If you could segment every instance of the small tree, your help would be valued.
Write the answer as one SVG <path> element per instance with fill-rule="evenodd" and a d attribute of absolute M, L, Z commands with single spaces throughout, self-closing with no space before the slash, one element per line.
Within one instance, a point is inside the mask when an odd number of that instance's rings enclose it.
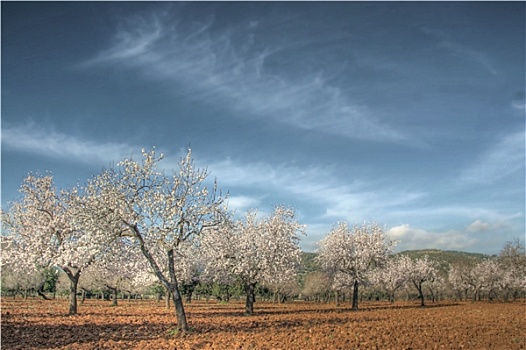
<path fill-rule="evenodd" d="M 317 260 L 322 268 L 333 278 L 333 289 L 338 290 L 348 287 L 353 287 L 353 294 L 352 305 L 353 309 L 358 309 L 358 285 L 366 281 L 367 273 L 373 268 L 382 266 L 386 261 L 394 246 L 395 242 L 388 240 L 381 227 L 375 223 L 367 225 L 349 227 L 348 223 L 342 222 L 332 229 L 326 237 L 320 241 Z M 336 300 L 338 305 L 338 296 Z"/>
<path fill-rule="evenodd" d="M 315 271 L 310 273 L 305 277 L 305 281 L 304 286 L 302 292 L 303 295 L 310 300 L 314 299 L 316 302 L 320 302 L 323 300 L 327 300 L 330 292 L 331 284 L 331 280 L 329 276 L 325 273 L 320 271 Z"/>
<path fill-rule="evenodd" d="M 470 289 L 470 285 L 467 281 L 465 276 L 469 273 L 468 271 L 473 267 L 464 262 L 462 263 L 458 263 L 451 264 L 448 274 L 448 280 L 456 296 L 459 300 L 468 299 L 468 292 Z"/>
<path fill-rule="evenodd" d="M 508 300 L 510 294 L 516 299 L 520 291 L 524 292 L 526 284 L 526 256 L 524 244 L 519 239 L 515 239 L 512 241 L 506 242 L 498 257 L 498 261 L 500 272 L 500 278 L 496 281 L 503 295 L 503 300 Z"/>
<path fill-rule="evenodd" d="M 378 286 L 388 294 L 389 301 L 393 303 L 395 299 L 395 295 L 396 291 L 407 283 L 408 276 L 401 263 L 402 256 L 397 255 L 387 260 L 384 266 L 380 268 L 372 270 L 369 275 L 369 279 L 373 284 Z"/>
<path fill-rule="evenodd" d="M 408 281 L 417 289 L 421 303 L 421 307 L 425 307 L 425 300 L 423 290 L 423 284 L 427 282 L 432 282 L 437 277 L 438 271 L 438 264 L 431 260 L 426 254 L 423 258 L 419 258 L 412 260 L 409 256 L 403 255 L 399 261 L 401 269 L 406 272 Z"/>
<path fill-rule="evenodd" d="M 473 267 L 465 277 L 467 282 L 472 288 L 473 292 L 472 297 L 473 302 L 481 298 L 481 293 L 485 290 L 491 290 L 491 288 L 495 283 L 499 277 L 500 272 L 498 264 L 496 260 L 492 259 L 484 259 Z"/>
<path fill-rule="evenodd" d="M 87 194 L 81 194 L 78 188 L 58 191 L 54 186 L 52 176 L 30 175 L 23 182 L 20 191 L 23 197 L 18 201 L 14 202 L 7 213 L 2 213 L 3 233 L 2 241 L 6 249 L 2 251 L 2 259 L 21 271 L 29 271 L 48 267 L 57 266 L 64 271 L 70 282 L 70 298 L 69 315 L 77 314 L 77 286 L 81 272 L 95 260 L 106 248 L 112 244 L 114 237 L 107 234 L 107 227 L 102 227 L 96 216 L 86 210 L 92 198 Z"/>
<path fill-rule="evenodd" d="M 118 238 L 112 246 L 108 248 L 105 255 L 98 259 L 86 269 L 85 273 L 89 273 L 92 284 L 112 292 L 112 305 L 117 306 L 117 298 L 118 293 L 127 290 L 131 292 L 139 286 L 151 285 L 154 281 L 152 272 L 148 263 L 139 249 L 131 242 L 126 238 Z"/>
<path fill-rule="evenodd" d="M 202 242 L 202 249 L 208 263 L 205 268 L 206 274 L 218 276 L 217 281 L 222 282 L 228 276 L 240 279 L 244 286 L 246 294 L 245 312 L 253 315 L 253 306 L 255 298 L 255 288 L 258 283 L 266 283 L 270 285 L 282 284 L 289 281 L 295 276 L 297 267 L 301 261 L 301 251 L 298 245 L 300 234 L 304 234 L 304 228 L 296 221 L 293 209 L 282 207 L 277 207 L 272 216 L 261 221 L 257 220 L 255 211 L 248 212 L 245 221 L 239 221 L 229 226 L 224 227 L 205 237 Z"/>

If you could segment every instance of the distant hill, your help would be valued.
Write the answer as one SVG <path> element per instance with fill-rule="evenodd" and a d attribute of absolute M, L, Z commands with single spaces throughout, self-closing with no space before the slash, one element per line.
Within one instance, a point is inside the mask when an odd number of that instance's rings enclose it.
<path fill-rule="evenodd" d="M 442 271 L 447 271 L 447 267 L 449 264 L 460 263 L 474 264 L 484 259 L 492 257 L 484 254 L 458 251 L 454 251 L 434 249 L 423 249 L 421 250 L 407 250 L 400 252 L 394 255 L 399 255 L 403 254 L 415 259 L 424 257 L 426 254 L 432 260 L 438 262 Z M 307 252 L 303 252 L 302 256 L 303 262 L 299 271 L 299 275 L 303 276 L 311 272 L 318 271 L 319 267 L 315 261 L 317 253 Z"/>
<path fill-rule="evenodd" d="M 422 258 L 426 255 L 428 256 L 430 260 L 436 261 L 440 264 L 441 270 L 447 270 L 447 266 L 450 264 L 459 263 L 474 264 L 484 259 L 490 258 L 491 256 L 483 254 L 477 253 L 473 253 L 458 251 L 454 251 L 434 249 L 424 249 L 422 250 L 408 250 L 397 253 L 396 255 L 407 255 L 413 259 Z"/>

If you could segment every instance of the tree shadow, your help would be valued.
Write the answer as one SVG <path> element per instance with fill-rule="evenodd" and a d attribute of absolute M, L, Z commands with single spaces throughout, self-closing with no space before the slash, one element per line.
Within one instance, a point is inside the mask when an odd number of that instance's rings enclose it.
<path fill-rule="evenodd" d="M 112 323 L 100 325 L 89 324 L 79 325 L 62 324 L 58 323 L 54 324 L 30 324 L 14 322 L 7 323 L 3 322 L 1 326 L 1 338 L 2 348 L 7 349 L 11 348 L 24 349 L 41 349 L 58 348 L 74 344 L 82 344 L 91 343 L 95 345 L 101 341 L 118 341 L 131 342 L 141 340 L 155 340 L 167 335 L 170 325 L 159 323 L 137 324 Z"/>
<path fill-rule="evenodd" d="M 147 319 L 139 320 L 136 324 L 127 321 L 98 324 L 90 323 L 89 318 L 80 317 L 77 324 L 64 319 L 76 316 L 52 315 L 41 313 L 38 317 L 47 317 L 51 321 L 46 324 L 42 324 L 13 317 L 1 321 L 1 344 L 4 349 L 14 348 L 21 349 L 39 349 L 60 348 L 76 344 L 97 347 L 100 342 L 118 342 L 132 344 L 139 341 L 147 341 L 166 340 L 174 336 L 173 332 L 176 326 L 174 316 L 173 323 L 154 321 Z M 349 307 L 329 307 L 325 306 L 318 308 L 314 305 L 296 309 L 282 309 L 278 307 L 263 307 L 252 316 L 245 316 L 242 308 L 238 311 L 231 308 L 210 310 L 198 308 L 194 308 L 187 313 L 192 333 L 196 335 L 221 333 L 235 337 L 239 333 L 251 334 L 270 329 L 281 330 L 287 330 L 324 325 L 343 326 L 354 320 L 344 316 L 351 313 L 361 313 L 359 322 L 373 322 L 385 320 L 386 315 L 370 312 L 381 310 L 414 309 L 421 309 L 420 305 L 406 305 L 385 305 L 371 306 L 356 310 Z M 460 303 L 440 303 L 426 306 L 425 308 L 435 308 L 456 306 Z M 140 314 L 103 314 L 109 317 L 128 317 L 141 318 Z M 167 316 L 166 311 L 157 310 L 151 313 Z M 89 312 L 83 316 L 98 315 L 98 313 Z M 286 317 L 289 315 L 299 315 L 299 317 Z"/>
<path fill-rule="evenodd" d="M 277 307 L 269 308 L 267 304 L 260 308 L 255 304 L 253 315 L 245 315 L 243 305 L 237 309 L 221 307 L 212 307 L 202 310 L 190 310 L 186 313 L 191 316 L 204 317 L 239 317 L 243 316 L 247 317 L 258 316 L 279 315 L 302 314 L 307 314 L 311 313 L 324 314 L 336 313 L 337 314 L 353 312 L 364 312 L 382 310 L 419 309 L 426 308 L 436 308 L 456 306 L 461 304 L 454 302 L 440 303 L 429 304 L 422 307 L 418 304 L 392 304 L 368 306 L 356 309 L 349 306 L 331 306 L 329 307 L 324 304 L 319 305 L 313 304 L 300 309 L 283 308 Z"/>

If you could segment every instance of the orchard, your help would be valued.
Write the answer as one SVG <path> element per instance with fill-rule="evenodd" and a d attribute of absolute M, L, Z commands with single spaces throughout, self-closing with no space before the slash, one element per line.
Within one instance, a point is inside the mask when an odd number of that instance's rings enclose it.
<path fill-rule="evenodd" d="M 2 345 L 6 348 L 175 348 L 354 348 L 421 348 L 428 345 L 461 348 L 526 349 L 524 313 L 526 290 L 526 257 L 523 243 L 519 239 L 505 244 L 499 255 L 479 258 L 462 254 L 454 261 L 446 261 L 430 254 L 415 257 L 409 252 L 393 254 L 397 241 L 390 240 L 380 225 L 373 223 L 352 226 L 346 222 L 337 223 L 320 242 L 316 253 L 302 253 L 298 243 L 306 231 L 292 207 L 277 205 L 271 214 L 259 214 L 255 208 L 240 219 L 227 208 L 228 198 L 221 193 L 216 182 L 207 187 L 207 170 L 197 169 L 190 148 L 170 175 L 159 169 L 164 155 L 142 150 L 142 161 L 126 159 L 77 186 L 64 189 L 55 188 L 52 175 L 30 174 L 21 185 L 19 199 L 2 212 Z M 402 338 L 393 321 L 396 316 L 416 326 L 413 338 Z M 496 332 L 493 338 L 483 337 L 474 342 L 469 335 L 475 325 Z M 457 325 L 446 321 L 452 317 L 467 318 Z M 470 312 L 480 316 L 470 329 Z M 220 337 L 224 332 L 234 337 L 228 341 Z"/>

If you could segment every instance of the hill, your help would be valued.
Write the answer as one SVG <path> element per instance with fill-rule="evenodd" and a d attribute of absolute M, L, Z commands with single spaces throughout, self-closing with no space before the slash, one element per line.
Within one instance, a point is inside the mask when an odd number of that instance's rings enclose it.
<path fill-rule="evenodd" d="M 491 256 L 483 254 L 458 251 L 454 251 L 434 249 L 423 249 L 421 250 L 407 250 L 394 254 L 397 255 L 405 254 L 414 259 L 424 257 L 426 254 L 430 260 L 436 261 L 439 263 L 441 270 L 446 271 L 449 264 L 459 263 L 474 264 L 486 258 L 490 258 Z M 318 253 L 307 252 L 303 252 L 302 259 L 303 259 L 303 263 L 299 271 L 300 275 L 305 275 L 311 272 L 318 271 L 319 267 L 314 260 Z"/>
<path fill-rule="evenodd" d="M 396 255 L 407 255 L 413 259 L 422 258 L 426 255 L 430 258 L 428 259 L 435 261 L 439 263 L 441 270 L 447 270 L 447 265 L 452 264 L 460 263 L 473 264 L 492 256 L 478 253 L 473 253 L 458 251 L 454 251 L 434 249 L 424 249 L 422 250 L 408 250 L 397 253 Z"/>

